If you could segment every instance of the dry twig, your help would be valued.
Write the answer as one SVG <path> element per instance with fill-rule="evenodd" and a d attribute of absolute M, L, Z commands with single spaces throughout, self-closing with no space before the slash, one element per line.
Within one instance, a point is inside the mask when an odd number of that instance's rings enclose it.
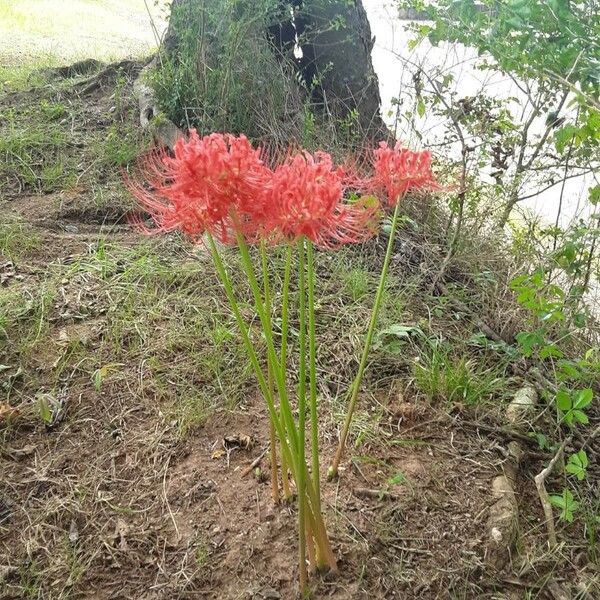
<path fill-rule="evenodd" d="M 534 479 L 545 515 L 548 534 L 548 540 L 551 548 L 557 546 L 557 541 L 554 523 L 551 501 L 545 486 L 545 482 L 547 478 L 551 473 L 563 453 L 566 446 L 570 443 L 572 436 L 568 436 L 563 442 L 550 462 Z"/>

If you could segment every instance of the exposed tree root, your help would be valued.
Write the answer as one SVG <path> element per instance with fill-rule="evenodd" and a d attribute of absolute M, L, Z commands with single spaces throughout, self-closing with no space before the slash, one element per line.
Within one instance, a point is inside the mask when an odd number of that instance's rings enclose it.
<path fill-rule="evenodd" d="M 133 77 L 141 70 L 141 64 L 139 61 L 127 60 L 123 60 L 118 62 L 109 64 L 96 74 L 89 78 L 77 83 L 76 87 L 81 89 L 80 95 L 84 96 L 104 87 L 107 84 L 113 80 L 116 74 L 123 73 Z"/>
<path fill-rule="evenodd" d="M 89 58 L 73 63 L 74 64 L 51 68 L 50 68 L 45 71 L 48 75 L 53 77 L 68 78 L 79 76 L 87 75 L 95 71 L 99 71 L 105 64 L 93 58 Z"/>
<path fill-rule="evenodd" d="M 486 532 L 486 559 L 489 565 L 500 570 L 508 561 L 518 534 L 519 507 L 515 489 L 521 461 L 524 451 L 524 434 L 519 434 L 516 440 L 511 441 L 508 445 L 508 458 L 504 465 L 504 472 L 493 479 L 492 486 L 492 493 L 496 500 L 490 510 Z M 516 393 L 506 412 L 506 418 L 513 428 L 523 425 L 534 408 L 537 401 L 537 392 L 530 386 L 525 386 Z"/>
<path fill-rule="evenodd" d="M 151 130 L 155 141 L 158 145 L 167 147 L 172 150 L 177 140 L 184 137 L 184 133 L 170 120 L 164 114 L 158 106 L 153 90 L 146 82 L 147 73 L 156 65 L 156 57 L 141 70 L 133 86 L 134 94 L 138 101 L 140 112 L 140 123 L 143 128 Z"/>

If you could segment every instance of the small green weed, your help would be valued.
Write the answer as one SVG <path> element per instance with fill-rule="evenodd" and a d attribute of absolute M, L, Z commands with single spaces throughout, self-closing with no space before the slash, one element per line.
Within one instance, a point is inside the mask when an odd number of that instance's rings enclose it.
<path fill-rule="evenodd" d="M 179 435 L 184 438 L 201 428 L 205 423 L 211 412 L 212 407 L 207 397 L 200 393 L 186 395 L 180 398 L 176 402 L 170 414 L 170 418 L 176 422 Z"/>
<path fill-rule="evenodd" d="M 427 345 L 429 349 L 422 354 L 418 363 L 414 365 L 413 374 L 415 383 L 422 393 L 426 395 L 430 401 L 444 401 L 469 405 L 474 405 L 505 393 L 505 384 L 498 367 L 482 367 L 472 360 L 464 356 L 454 356 L 446 346 L 438 342 Z"/>
<path fill-rule="evenodd" d="M 0 349 L 4 344 L 8 347 L 14 344 L 13 348 L 18 347 L 23 349 L 37 342 L 44 334 L 48 326 L 48 316 L 55 297 L 55 290 L 51 283 L 47 282 L 46 284 L 35 290 L 24 289 L 20 290 L 6 289 L 0 289 Z"/>
<path fill-rule="evenodd" d="M 9 93 L 22 91 L 28 89 L 42 86 L 46 81 L 43 71 L 37 66 L 28 65 L 0 66 L 0 93 Z"/>
<path fill-rule="evenodd" d="M 109 129 L 105 139 L 98 150 L 100 157 L 102 163 L 111 166 L 125 167 L 132 163 L 139 155 L 142 150 L 139 133 L 135 131 L 133 127 L 120 127 L 113 125 Z"/>
<path fill-rule="evenodd" d="M 39 247 L 40 239 L 36 232 L 27 224 L 19 218 L 5 215 L 3 222 L 0 223 L 0 255 L 4 255 L 13 260 L 23 257 Z"/>
<path fill-rule="evenodd" d="M 372 285 L 371 281 L 372 277 L 366 270 L 358 268 L 353 268 L 342 274 L 341 275 L 345 290 L 350 296 L 354 302 L 357 302 L 372 291 Z"/>
<path fill-rule="evenodd" d="M 41 192 L 48 192 L 67 187 L 74 183 L 75 175 L 74 159 L 67 156 L 68 137 L 57 123 L 41 123 L 31 126 L 22 126 L 13 121 L 6 127 L 0 128 L 0 190 L 7 186 L 32 187 Z"/>

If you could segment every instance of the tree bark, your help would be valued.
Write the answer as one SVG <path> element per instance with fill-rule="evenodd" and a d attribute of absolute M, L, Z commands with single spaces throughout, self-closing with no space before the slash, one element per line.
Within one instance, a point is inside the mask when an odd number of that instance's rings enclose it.
<path fill-rule="evenodd" d="M 387 131 L 380 114 L 381 101 L 377 76 L 372 65 L 371 54 L 374 42 L 366 12 L 361 0 L 332 2 L 324 0 L 306 0 L 298 13 L 304 32 L 300 39 L 302 49 L 308 56 L 303 69 L 309 70 L 314 77 L 325 107 L 337 118 L 345 118 L 356 111 L 356 117 L 363 133 L 368 137 L 387 137 Z"/>
<path fill-rule="evenodd" d="M 264 44 L 270 44 L 274 53 L 296 62 L 299 82 L 303 81 L 310 93 L 314 110 L 333 118 L 334 122 L 348 126 L 357 125 L 362 138 L 370 140 L 389 138 L 389 133 L 380 115 L 380 97 L 377 77 L 374 71 L 371 59 L 373 41 L 367 16 L 361 0 L 345 1 L 317 0 L 281 0 L 277 5 L 274 0 L 273 16 L 276 22 L 265 24 Z M 173 0 L 171 11 L 186 9 L 194 11 L 209 10 L 218 14 L 220 7 L 227 0 Z M 175 58 L 181 34 L 182 21 L 171 19 L 163 44 L 164 51 Z M 298 43 L 302 50 L 302 58 L 293 57 L 294 48 L 298 49 Z M 203 48 L 212 41 L 207 34 Z M 245 80 L 243 86 L 252 85 Z"/>

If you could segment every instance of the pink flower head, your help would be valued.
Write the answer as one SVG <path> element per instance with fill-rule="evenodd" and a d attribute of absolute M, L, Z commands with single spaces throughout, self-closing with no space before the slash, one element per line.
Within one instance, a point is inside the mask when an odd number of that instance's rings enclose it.
<path fill-rule="evenodd" d="M 344 202 L 344 193 L 350 179 L 348 171 L 334 168 L 330 154 L 318 151 L 314 156 L 307 152 L 303 152 L 291 157 L 274 169 L 271 189 L 269 193 L 268 214 L 265 223 L 267 231 L 288 241 L 294 241 L 304 236 L 321 248 L 330 248 L 347 243 L 354 243 L 366 240 L 373 234 L 373 223 L 378 207 L 372 203 L 361 201 L 350 203 Z"/>
<path fill-rule="evenodd" d="M 402 196 L 411 190 L 430 190 L 439 189 L 431 168 L 432 158 L 430 151 L 413 151 L 404 147 L 398 142 L 393 150 L 385 142 L 381 142 L 378 149 L 374 151 L 375 156 L 374 173 L 372 184 L 372 189 L 384 191 L 387 196 L 389 204 L 394 206 Z"/>
<path fill-rule="evenodd" d="M 195 130 L 191 130 L 189 140 L 179 139 L 175 145 L 173 158 L 162 152 L 151 154 L 143 164 L 144 178 L 151 189 L 139 183 L 129 184 L 140 205 L 151 215 L 155 226 L 150 232 L 179 230 L 196 240 L 207 230 L 223 242 L 231 241 L 233 232 L 238 231 L 253 237 L 256 226 L 264 218 L 265 210 L 264 198 L 272 173 L 260 159 L 260 150 L 255 150 L 246 137 L 216 133 L 200 138 Z"/>

